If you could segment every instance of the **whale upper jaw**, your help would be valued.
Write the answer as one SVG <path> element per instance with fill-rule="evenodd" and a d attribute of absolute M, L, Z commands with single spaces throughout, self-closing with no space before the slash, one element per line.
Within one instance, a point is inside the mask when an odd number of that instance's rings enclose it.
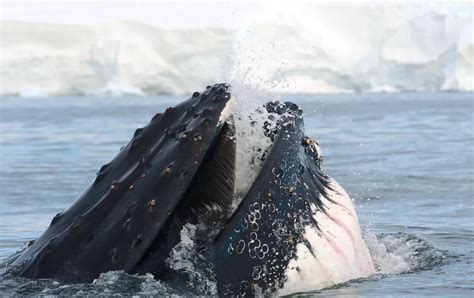
<path fill-rule="evenodd" d="M 137 129 L 132 138 L 110 162 L 100 168 L 94 181 L 76 201 L 66 211 L 55 216 L 47 230 L 27 248 L 13 264 L 8 272 L 17 275 L 33 278 L 55 278 L 67 281 L 91 281 L 103 272 L 118 270 L 134 272 L 136 268 L 147 255 L 156 238 L 161 234 L 196 176 L 196 174 L 217 141 L 224 125 L 220 120 L 223 111 L 230 98 L 230 85 L 218 84 L 207 88 L 203 93 L 195 92 L 192 97 L 176 106 L 168 108 L 164 113 L 156 114 L 145 127 Z"/>

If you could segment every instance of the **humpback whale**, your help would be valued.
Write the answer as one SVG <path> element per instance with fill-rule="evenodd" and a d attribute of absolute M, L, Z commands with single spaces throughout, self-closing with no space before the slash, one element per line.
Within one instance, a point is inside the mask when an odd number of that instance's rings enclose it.
<path fill-rule="evenodd" d="M 342 187 L 322 170 L 322 159 L 319 144 L 304 133 L 303 112 L 297 105 L 289 102 L 269 102 L 264 107 L 270 117 L 262 129 L 272 145 L 261 153 L 262 166 L 246 193 L 236 203 L 236 132 L 233 115 L 229 107 L 231 100 L 231 87 L 226 84 L 215 84 L 201 93 L 195 92 L 189 99 L 154 116 L 145 127 L 137 129 L 132 138 L 110 162 L 100 168 L 94 181 L 67 210 L 54 216 L 49 227 L 40 237 L 33 241 L 9 267 L 7 274 L 31 278 L 52 278 L 67 282 L 90 282 L 104 272 L 122 270 L 135 274 L 152 273 L 157 279 L 177 284 L 186 281 L 184 285 L 200 294 L 218 294 L 222 296 L 268 294 L 287 294 L 317 289 L 350 279 L 369 276 L 375 271 L 367 248 L 362 238 L 355 209 L 349 197 Z M 182 266 L 179 257 L 187 257 L 192 267 Z M 185 237 L 192 237 L 192 243 L 183 243 Z"/>

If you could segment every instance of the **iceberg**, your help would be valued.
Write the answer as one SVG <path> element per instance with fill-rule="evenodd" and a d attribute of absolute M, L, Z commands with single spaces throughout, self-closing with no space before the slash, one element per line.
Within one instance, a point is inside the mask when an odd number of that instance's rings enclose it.
<path fill-rule="evenodd" d="M 234 84 L 247 85 L 270 92 L 299 93 L 474 91 L 474 66 L 473 15 L 450 11 L 426 9 L 414 14 L 405 8 L 356 7 L 349 9 L 335 9 L 329 6 L 294 11 L 285 18 L 262 19 L 239 29 L 209 28 L 171 30 L 129 21 L 83 25 L 43 24 L 13 21 L 1 21 L 1 56 L 0 95 L 21 96 L 107 94 L 115 95 L 184 94 L 215 81 L 228 81 Z"/>

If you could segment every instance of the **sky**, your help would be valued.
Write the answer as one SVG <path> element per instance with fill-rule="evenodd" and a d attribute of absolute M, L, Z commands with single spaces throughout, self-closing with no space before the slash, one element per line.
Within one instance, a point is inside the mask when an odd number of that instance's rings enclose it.
<path fill-rule="evenodd" d="M 198 1 L 175 1 L 171 2 L 159 1 L 118 1 L 114 0 L 104 1 L 45 0 L 1 0 L 1 20 L 8 20 L 45 23 L 74 24 L 86 24 L 109 23 L 123 20 L 149 24 L 168 29 L 198 28 L 207 27 L 220 27 L 234 29 L 247 22 L 251 22 L 257 19 L 264 19 L 265 15 L 269 15 L 269 11 L 280 11 L 284 12 L 295 7 L 295 2 L 267 1 L 241 1 L 237 2 L 225 1 L 204 2 Z M 423 6 L 433 6 L 437 9 L 453 10 L 462 13 L 473 13 L 473 1 L 395 1 L 398 3 Z M 338 2 L 312 1 L 320 5 L 347 6 L 349 2 L 353 5 L 360 3 L 374 5 L 380 5 L 390 1 L 366 1 L 362 2 L 349 1 Z"/>
<path fill-rule="evenodd" d="M 123 20 L 132 21 L 154 25 L 165 28 L 178 29 L 191 27 L 216 27 L 233 28 L 244 19 L 250 19 L 262 9 L 262 4 L 248 3 L 199 2 L 183 2 L 117 1 L 96 1 L 92 2 L 86 1 L 79 2 L 73 1 L 21 1 L 4 1 L 2 16 L 2 20 L 15 20 L 45 23 L 78 24 L 85 24 L 106 23 Z"/>

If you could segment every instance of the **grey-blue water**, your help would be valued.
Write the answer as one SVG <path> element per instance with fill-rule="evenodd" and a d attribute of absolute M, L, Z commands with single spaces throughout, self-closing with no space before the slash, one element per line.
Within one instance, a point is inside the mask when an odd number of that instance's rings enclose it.
<path fill-rule="evenodd" d="M 306 132 L 320 142 L 325 159 L 324 167 L 355 199 L 362 228 L 367 231 L 366 236 L 380 273 L 367 279 L 353 281 L 308 294 L 312 295 L 455 296 L 474 295 L 474 198 L 473 194 L 474 172 L 474 114 L 472 93 L 445 93 L 441 94 L 399 94 L 288 96 L 302 107 L 305 112 Z M 121 146 L 129 140 L 135 128 L 145 125 L 152 116 L 185 97 L 113 97 L 0 98 L 0 259 L 5 259 L 22 247 L 24 243 L 37 237 L 45 230 L 54 215 L 68 207 L 93 179 L 99 167 L 113 158 Z M 50 280 L 32 281 L 20 278 L 0 277 L 0 294 L 50 295 L 171 294 L 180 292 L 154 280 L 151 276 L 133 276 L 116 272 L 103 275 L 92 284 L 66 285 Z M 4 270 L 7 261 L 3 261 L 0 272 Z"/>

